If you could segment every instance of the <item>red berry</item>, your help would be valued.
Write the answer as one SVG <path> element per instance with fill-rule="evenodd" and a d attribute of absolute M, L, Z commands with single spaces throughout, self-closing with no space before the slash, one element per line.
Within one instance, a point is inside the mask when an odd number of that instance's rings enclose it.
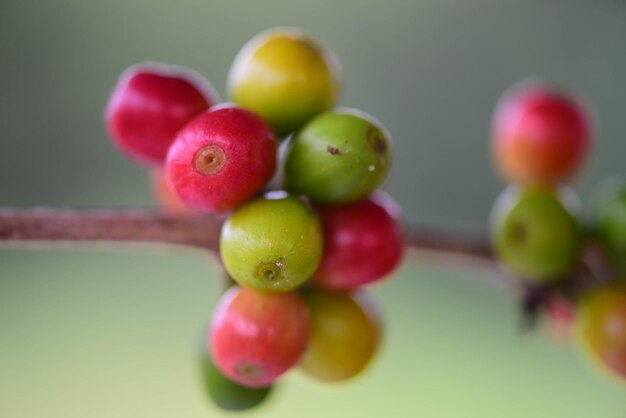
<path fill-rule="evenodd" d="M 315 283 L 326 288 L 337 289 L 349 289 L 378 280 L 388 275 L 401 261 L 404 251 L 404 244 L 401 228 L 398 223 L 399 209 L 389 196 L 381 192 L 376 192 L 365 199 L 351 204 L 340 206 L 317 206 L 316 208 L 321 218 L 324 238 L 324 254 L 320 266 L 314 276 Z"/>
<path fill-rule="evenodd" d="M 276 167 L 276 138 L 268 124 L 253 112 L 233 105 L 222 105 L 213 108 L 197 117 L 181 130 L 171 148 L 166 161 L 166 170 L 170 183 L 184 202 L 196 210 L 208 212 L 218 212 L 231 209 L 239 205 L 260 191 L 273 175 Z"/>
<path fill-rule="evenodd" d="M 586 156 L 591 140 L 592 131 L 590 115 L 584 105 L 574 97 L 544 84 L 536 82 L 527 82 L 516 86 L 508 91 L 497 105 L 492 124 L 492 145 L 495 161 L 502 173 L 508 180 L 525 183 L 555 184 L 568 179 L 579 167 Z"/>
<path fill-rule="evenodd" d="M 105 111 L 105 121 L 110 134 L 117 145 L 130 156 L 142 163 L 154 165 L 163 164 L 169 148 L 179 130 L 193 118 L 214 104 L 216 100 L 210 84 L 199 76 L 185 69 L 161 64 L 140 64 L 129 68 L 122 73 L 111 95 Z"/>
<path fill-rule="evenodd" d="M 210 337 L 214 360 L 219 369 L 228 377 L 241 384 L 252 387 L 267 386 L 296 364 L 306 349 L 309 333 L 309 314 L 305 303 L 297 293 L 260 293 L 246 287 L 233 287 L 222 297 L 217 306 L 213 318 Z"/>

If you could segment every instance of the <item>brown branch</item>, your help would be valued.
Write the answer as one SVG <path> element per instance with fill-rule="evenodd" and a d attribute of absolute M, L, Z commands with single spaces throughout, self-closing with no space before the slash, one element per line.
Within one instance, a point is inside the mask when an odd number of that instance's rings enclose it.
<path fill-rule="evenodd" d="M 107 245 L 114 248 L 124 244 L 136 246 L 172 245 L 200 249 L 217 255 L 220 231 L 224 218 L 206 215 L 169 215 L 150 210 L 116 209 L 85 210 L 46 208 L 16 208 L 12 209 L 0 209 L 0 247 L 34 248 L 67 246 L 76 247 Z M 464 272 L 471 266 L 478 267 L 480 276 L 517 294 L 520 300 L 523 323 L 526 327 L 533 325 L 548 299 L 555 292 L 571 296 L 605 277 L 594 277 L 600 275 L 604 276 L 605 260 L 598 258 L 592 247 L 584 252 L 583 263 L 567 280 L 550 285 L 533 285 L 499 267 L 493 254 L 487 234 L 479 228 L 456 228 L 436 226 L 414 225 L 406 230 L 406 242 L 409 249 L 417 250 L 426 261 L 438 261 L 455 268 L 462 268 Z M 450 263 L 455 256 L 465 259 L 462 263 Z M 230 281 L 226 278 L 225 285 L 231 285 Z"/>
<path fill-rule="evenodd" d="M 190 216 L 168 215 L 146 210 L 130 210 L 112 209 L 90 210 L 40 208 L 17 208 L 15 209 L 0 209 L 0 246 L 29 247 L 35 245 L 61 243 L 79 246 L 105 243 L 124 244 L 171 244 L 206 249 L 216 252 L 218 248 L 218 237 L 223 218 L 205 215 Z M 486 259 L 491 259 L 491 253 L 487 237 L 481 231 L 447 230 L 436 227 L 419 226 L 410 228 L 407 237 L 407 245 L 416 249 L 458 254 Z"/>
<path fill-rule="evenodd" d="M 28 247 L 34 245 L 61 243 L 79 246 L 104 243 L 125 244 L 138 244 L 181 245 L 217 251 L 219 233 L 222 222 L 220 218 L 209 216 L 181 216 L 169 215 L 143 210 L 121 210 L 113 209 L 89 210 L 38 208 L 26 208 L 22 209 L 0 209 L 0 245 L 7 246 Z"/>
<path fill-rule="evenodd" d="M 487 235 L 484 231 L 479 229 L 459 228 L 445 228 L 438 226 L 414 225 L 408 228 L 407 241 L 408 246 L 415 249 L 422 250 L 435 251 L 445 253 L 452 253 L 489 260 L 493 260 L 493 255 L 490 243 Z"/>

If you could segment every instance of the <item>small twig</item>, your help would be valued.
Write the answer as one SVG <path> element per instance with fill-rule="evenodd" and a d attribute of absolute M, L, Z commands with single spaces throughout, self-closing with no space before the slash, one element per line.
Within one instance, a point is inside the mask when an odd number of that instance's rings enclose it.
<path fill-rule="evenodd" d="M 94 244 L 137 244 L 180 245 L 206 249 L 216 252 L 218 247 L 218 240 L 222 219 L 210 216 L 179 216 L 167 215 L 145 210 L 120 210 L 112 209 L 90 210 L 39 208 L 27 208 L 23 209 L 0 209 L 0 246 L 24 247 L 50 245 L 61 243 L 78 246 Z"/>
<path fill-rule="evenodd" d="M 169 215 L 150 210 L 128 209 L 110 209 L 88 210 L 49 208 L 16 208 L 12 209 L 0 209 L 0 247 L 18 247 L 22 248 L 69 246 L 73 247 L 98 246 L 107 245 L 113 247 L 128 244 L 150 247 L 168 245 L 174 245 L 218 252 L 219 234 L 224 217 L 208 215 Z M 444 257 L 457 256 L 471 259 L 483 264 L 487 263 L 496 270 L 500 281 L 512 286 L 519 283 L 515 278 L 498 269 L 487 234 L 479 228 L 414 225 L 406 229 L 406 240 L 408 248 L 429 254 L 436 253 Z"/>
<path fill-rule="evenodd" d="M 170 215 L 148 210 L 128 209 L 110 209 L 88 210 L 48 208 L 17 208 L 13 209 L 0 209 L 0 247 L 39 248 L 106 246 L 116 248 L 125 245 L 150 248 L 168 246 L 180 246 L 208 251 L 215 256 L 219 253 L 219 236 L 224 217 L 205 215 Z M 575 294 L 577 290 L 590 286 L 593 278 L 603 280 L 606 273 L 606 265 L 592 245 L 584 251 L 581 267 L 573 272 L 569 279 L 551 286 L 530 286 L 523 280 L 500 268 L 491 248 L 488 235 L 479 228 L 414 225 L 406 229 L 406 244 L 409 249 L 415 250 L 428 260 L 438 260 L 448 264 L 453 257 L 464 259 L 464 270 L 470 263 L 481 268 L 486 279 L 503 286 L 521 296 L 521 310 L 526 325 L 532 325 L 550 294 L 557 292 Z M 230 280 L 225 275 L 224 286 L 229 286 Z"/>
<path fill-rule="evenodd" d="M 0 209 L 0 246 L 29 247 L 35 245 L 61 243 L 79 246 L 107 243 L 117 245 L 126 243 L 137 244 L 171 244 L 206 249 L 217 253 L 219 233 L 223 218 L 206 215 L 167 215 L 145 210 L 130 210 L 110 209 L 88 210 L 41 208 L 26 208 L 24 209 Z M 486 259 L 491 259 L 491 253 L 486 236 L 477 231 L 445 230 L 441 228 L 420 226 L 410 228 L 407 237 L 407 245 L 416 249 L 459 254 Z"/>
<path fill-rule="evenodd" d="M 442 227 L 415 225 L 408 228 L 407 241 L 407 246 L 417 249 L 450 253 L 490 260 L 492 260 L 493 256 L 488 237 L 484 231 L 476 229 L 450 228 L 446 229 Z"/>

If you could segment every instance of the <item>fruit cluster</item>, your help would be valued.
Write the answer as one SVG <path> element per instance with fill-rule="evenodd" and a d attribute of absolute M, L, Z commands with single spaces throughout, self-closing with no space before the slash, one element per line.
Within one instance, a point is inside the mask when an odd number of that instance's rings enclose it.
<path fill-rule="evenodd" d="M 560 334 L 575 330 L 576 338 L 596 362 L 614 375 L 626 381 L 626 216 L 626 183 L 615 182 L 601 193 L 587 217 L 583 219 L 582 204 L 574 193 L 564 186 L 583 162 L 591 144 L 593 134 L 591 114 L 581 100 L 566 92 L 558 90 L 543 82 L 534 81 L 518 84 L 505 93 L 496 108 L 492 123 L 492 147 L 495 163 L 505 178 L 513 183 L 497 199 L 492 214 L 492 241 L 495 252 L 504 265 L 523 278 L 532 290 L 544 289 L 543 308 L 551 322 L 553 330 Z"/>
<path fill-rule="evenodd" d="M 230 70 L 228 88 L 229 103 L 221 103 L 207 81 L 185 69 L 152 63 L 131 67 L 122 74 L 109 101 L 105 117 L 110 134 L 120 149 L 152 170 L 155 193 L 168 210 L 183 213 L 201 212 L 226 215 L 220 238 L 220 257 L 227 273 L 237 283 L 220 298 L 214 313 L 204 352 L 208 390 L 217 404 L 226 409 L 246 409 L 265 399 L 273 382 L 298 363 L 307 374 L 322 381 L 344 381 L 359 373 L 372 359 L 381 338 L 381 320 L 375 305 L 362 286 L 386 278 L 400 262 L 404 249 L 397 205 L 384 192 L 377 190 L 387 175 L 391 162 L 391 136 L 381 123 L 365 113 L 352 109 L 333 109 L 339 88 L 339 64 L 334 54 L 320 42 L 297 29 L 274 29 L 257 35 L 242 48 Z"/>

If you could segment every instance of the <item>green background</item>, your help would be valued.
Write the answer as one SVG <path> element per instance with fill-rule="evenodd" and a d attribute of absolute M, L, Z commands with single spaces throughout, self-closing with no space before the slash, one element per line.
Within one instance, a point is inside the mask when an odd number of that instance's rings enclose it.
<path fill-rule="evenodd" d="M 0 0 L 0 206 L 36 205 L 146 207 L 153 205 L 145 172 L 122 157 L 107 140 L 101 113 L 112 85 L 123 68 L 138 61 L 152 60 L 189 66 L 206 75 L 222 94 L 228 68 L 239 47 L 256 32 L 277 25 L 301 26 L 320 36 L 341 56 L 345 82 L 340 104 L 361 108 L 383 121 L 395 136 L 395 165 L 386 188 L 397 198 L 412 221 L 449 225 L 484 222 L 494 199 L 503 186 L 491 169 L 487 142 L 490 113 L 502 89 L 527 76 L 544 76 L 578 91 L 594 103 L 599 129 L 592 157 L 573 186 L 586 201 L 601 178 L 625 170 L 626 106 L 626 2 L 619 0 L 524 0 L 318 1 L 82 0 Z M 208 320 L 218 290 L 218 276 L 206 257 L 195 253 L 130 253 L 123 251 L 74 251 L 32 252 L 3 249 L 0 253 L 0 418 L 136 417 L 219 417 L 201 393 L 194 348 L 199 331 Z M 271 401 L 255 414 L 270 417 L 343 417 L 350 416 L 491 417 L 618 418 L 626 415 L 626 387 L 601 376 L 574 347 L 554 344 L 544 333 L 520 333 L 514 298 L 490 281 L 495 277 L 490 270 L 425 254 L 409 258 L 394 279 L 374 288 L 387 319 L 387 339 L 375 364 L 360 379 L 345 385 L 327 387 L 311 382 L 295 371 L 288 375 Z"/>

